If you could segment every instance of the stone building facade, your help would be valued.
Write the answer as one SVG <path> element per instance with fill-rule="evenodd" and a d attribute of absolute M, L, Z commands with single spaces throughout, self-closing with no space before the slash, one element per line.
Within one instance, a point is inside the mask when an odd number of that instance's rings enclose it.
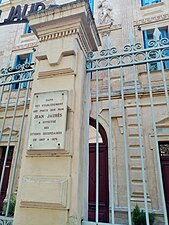
<path fill-rule="evenodd" d="M 168 120 L 169 110 L 168 96 L 169 74 L 168 51 L 169 2 L 165 0 L 154 1 L 138 0 L 134 1 L 128 0 L 95 0 L 93 7 L 93 18 L 88 4 L 84 1 L 49 0 L 43 2 L 46 6 L 45 11 L 40 10 L 28 17 L 30 28 L 27 23 L 2 24 L 8 16 L 12 6 L 29 4 L 29 8 L 35 1 L 21 1 L 2 1 L 0 7 L 1 13 L 0 40 L 0 68 L 12 67 L 6 73 L 7 78 L 13 76 L 13 83 L 1 82 L 1 107 L 0 112 L 1 134 L 0 140 L 1 164 L 1 178 L 3 170 L 6 152 L 8 151 L 6 162 L 9 170 L 4 169 L 4 180 L 0 181 L 0 186 L 3 190 L 1 201 L 1 212 L 4 199 L 13 193 L 17 196 L 16 210 L 14 220 L 14 225 L 79 224 L 91 224 L 97 224 L 102 222 L 113 224 L 131 224 L 131 212 L 137 203 L 142 210 L 155 214 L 155 224 L 168 224 L 167 219 L 169 208 L 168 182 L 169 178 L 169 124 Z M 68 109 L 66 115 L 66 123 L 64 130 L 64 148 L 51 149 L 45 142 L 39 149 L 31 148 L 30 131 L 35 109 L 35 96 L 43 96 L 40 105 L 44 99 L 52 93 L 58 96 L 58 91 L 66 91 Z M 154 40 L 159 43 L 164 37 L 167 48 L 163 53 L 167 59 L 163 60 L 158 55 L 159 47 L 154 45 L 154 49 L 158 47 L 157 53 L 144 52 L 149 48 L 148 42 Z M 32 75 L 25 76 L 23 71 L 19 90 L 16 76 L 18 64 L 31 64 L 28 70 Z M 94 51 L 101 62 L 97 69 L 96 60 L 90 61 L 89 51 Z M 107 62 L 101 59 L 114 60 L 116 66 L 109 68 Z M 150 54 L 150 62 L 144 58 L 146 54 Z M 86 73 L 86 59 L 90 64 Z M 144 51 L 132 61 L 139 51 Z M 97 147 L 100 152 L 97 160 Z M 108 49 L 113 52 L 106 55 Z M 134 46 L 136 49 L 127 49 Z M 147 218 L 146 225 L 150 224 Z M 14 175 L 12 172 L 16 166 Z M 0 220 L 5 221 L 1 216 Z"/>

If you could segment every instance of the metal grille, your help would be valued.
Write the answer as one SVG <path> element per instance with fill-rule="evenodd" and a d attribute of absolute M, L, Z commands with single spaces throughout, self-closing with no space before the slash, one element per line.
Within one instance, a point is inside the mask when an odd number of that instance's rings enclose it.
<path fill-rule="evenodd" d="M 99 108 L 101 99 L 107 99 L 108 111 L 108 118 L 109 130 L 108 134 L 109 142 L 109 187 L 110 197 L 109 202 L 110 214 L 109 218 L 110 218 L 109 224 L 117 224 L 115 213 L 116 208 L 115 189 L 116 184 L 115 177 L 115 173 L 114 158 L 115 154 L 114 145 L 113 127 L 112 116 L 115 109 L 112 105 L 113 99 L 119 96 L 121 104 L 122 125 L 121 125 L 123 140 L 124 151 L 123 153 L 125 165 L 125 179 L 126 193 L 119 193 L 122 195 L 126 195 L 126 208 L 128 212 L 127 224 L 132 225 L 132 219 L 131 212 L 133 206 L 131 192 L 132 185 L 130 181 L 131 173 L 131 167 L 129 137 L 129 133 L 127 117 L 126 100 L 131 95 L 134 100 L 134 104 L 136 119 L 136 125 L 138 141 L 138 148 L 140 163 L 141 181 L 143 192 L 143 210 L 145 211 L 146 219 L 146 225 L 150 225 L 149 214 L 152 210 L 149 206 L 148 192 L 147 188 L 148 184 L 145 161 L 149 162 L 146 156 L 146 147 L 143 134 L 144 130 L 141 113 L 141 96 L 148 95 L 151 114 L 151 128 L 153 132 L 153 138 L 154 145 L 153 152 L 156 158 L 156 165 L 158 173 L 158 184 L 160 191 L 161 206 L 165 225 L 168 225 L 167 215 L 163 185 L 160 160 L 157 127 L 157 118 L 156 120 L 157 110 L 155 107 L 157 94 L 161 93 L 165 107 L 165 117 L 169 116 L 168 85 L 166 73 L 169 73 L 164 69 L 164 65 L 169 59 L 169 39 L 165 38 L 160 40 L 160 32 L 155 28 L 154 39 L 149 42 L 149 48 L 144 49 L 140 43 L 136 43 L 136 45 L 132 39 L 131 43 L 125 46 L 122 53 L 118 53 L 117 48 L 109 48 L 102 50 L 98 53 L 89 52 L 87 60 L 87 72 L 92 78 L 95 81 L 92 87 L 92 103 L 93 101 L 95 106 L 96 132 L 96 206 L 95 221 L 83 221 L 82 224 L 85 225 L 89 224 L 93 225 L 98 224 L 106 224 L 99 221 L 99 145 L 98 140 L 99 130 L 99 122 L 100 114 Z M 118 78 L 119 84 L 112 86 L 112 80 L 115 75 Z M 144 84 L 144 81 L 140 87 L 139 76 L 141 74 L 146 78 Z M 154 66 L 152 70 L 152 65 L 155 65 L 159 62 L 161 70 L 157 72 Z M 127 81 L 128 76 L 132 76 L 132 82 Z M 156 74 L 160 78 L 160 82 L 155 78 Z"/>
<path fill-rule="evenodd" d="M 161 144 L 159 145 L 160 151 L 160 155 L 163 156 L 169 156 L 169 144 L 167 143 L 163 143 L 165 144 Z"/>
<path fill-rule="evenodd" d="M 3 152 L 1 152 L 1 166 L 0 187 L 1 209 L 0 224 L 5 225 L 12 225 L 13 221 L 12 216 L 14 215 L 9 211 L 11 210 L 12 198 L 16 198 L 17 185 L 18 181 L 20 160 L 17 160 L 21 157 L 22 149 L 22 144 L 24 140 L 22 139 L 22 135 L 24 127 L 24 122 L 29 106 L 29 102 L 31 87 L 32 76 L 34 71 L 33 65 L 27 64 L 22 65 L 18 65 L 15 69 L 11 68 L 6 68 L 1 69 L 0 74 L 0 147 Z"/>

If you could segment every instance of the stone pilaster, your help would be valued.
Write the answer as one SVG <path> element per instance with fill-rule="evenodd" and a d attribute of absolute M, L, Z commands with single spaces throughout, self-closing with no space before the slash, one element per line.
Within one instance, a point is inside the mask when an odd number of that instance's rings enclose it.
<path fill-rule="evenodd" d="M 36 110 L 35 98 L 38 96 L 42 99 L 39 103 L 41 108 L 45 100 L 55 101 L 51 96 L 58 96 L 60 92 L 67 93 L 65 102 L 64 111 L 66 107 L 66 118 L 65 130 L 63 130 L 64 140 L 63 147 L 59 149 L 58 145 L 52 149 L 52 145 L 48 146 L 47 141 L 35 148 L 30 143 L 30 136 L 32 133 L 28 132 L 25 136 L 24 152 L 22 161 L 16 210 L 14 221 L 14 225 L 43 225 L 50 224 L 55 225 L 80 224 L 83 217 L 87 217 L 87 173 L 88 169 L 87 160 L 87 147 L 88 143 L 87 139 L 88 131 L 89 105 L 89 78 L 86 74 L 86 52 L 92 49 L 97 51 L 97 45 L 100 43 L 96 28 L 89 9 L 89 5 L 83 1 L 54 7 L 43 12 L 30 16 L 29 20 L 31 28 L 39 40 L 39 45 L 36 55 L 37 60 L 31 96 L 29 118 L 29 124 L 31 132 L 39 127 L 32 128 L 35 119 L 34 114 Z M 39 123 L 43 123 L 47 114 L 42 114 L 42 120 L 38 117 Z M 42 127 L 42 131 L 46 129 L 53 132 L 55 130 L 54 126 L 51 131 L 49 125 L 48 128 Z M 41 143 L 35 131 L 35 140 Z M 50 105 L 45 110 L 51 111 Z M 56 117 L 56 121 L 63 121 Z M 38 115 L 41 115 L 38 110 Z"/>

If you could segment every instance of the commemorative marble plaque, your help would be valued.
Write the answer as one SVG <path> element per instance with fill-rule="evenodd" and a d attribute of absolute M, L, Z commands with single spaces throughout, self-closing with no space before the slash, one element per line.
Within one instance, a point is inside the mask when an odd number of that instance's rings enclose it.
<path fill-rule="evenodd" d="M 30 150 L 55 150 L 64 149 L 65 137 L 66 124 L 67 114 L 67 102 L 68 96 L 67 91 L 55 91 L 53 92 L 37 93 L 34 95 L 34 99 L 31 118 L 30 131 L 29 130 L 28 149 Z"/>

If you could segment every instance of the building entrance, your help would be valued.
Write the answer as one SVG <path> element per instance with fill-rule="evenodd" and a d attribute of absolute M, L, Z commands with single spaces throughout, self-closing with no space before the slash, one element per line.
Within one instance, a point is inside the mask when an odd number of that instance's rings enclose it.
<path fill-rule="evenodd" d="M 145 213 L 146 225 L 150 225 L 149 212 L 153 209 L 150 202 L 156 192 L 150 188 L 152 183 L 159 182 L 159 200 L 162 204 L 159 208 L 164 212 L 164 224 L 168 225 L 166 202 L 168 207 L 169 194 L 166 192 L 169 188 L 169 184 L 167 180 L 168 168 L 168 155 L 160 159 L 158 137 L 157 126 L 157 122 L 169 116 L 169 103 L 167 71 L 165 66 L 169 60 L 168 51 L 169 42 L 168 38 L 161 38 L 161 31 L 156 27 L 153 34 L 154 40 L 149 40 L 145 49 L 141 43 L 135 42 L 134 37 L 131 35 L 130 43 L 125 45 L 121 53 L 119 48 L 112 47 L 112 37 L 107 32 L 107 41 L 106 48 L 100 50 L 100 52 L 89 52 L 87 58 L 86 70 L 91 79 L 91 114 L 96 120 L 96 140 L 95 144 L 96 154 L 96 181 L 93 180 L 99 188 L 96 188 L 96 214 L 93 224 L 97 225 L 100 221 L 100 184 L 100 166 L 101 144 L 98 137 L 100 132 L 99 127 L 99 119 L 102 118 L 107 124 L 108 145 L 109 167 L 109 212 L 110 216 L 108 224 L 133 224 L 132 217 L 133 206 L 137 204 Z M 149 147 L 146 142 L 146 137 L 151 133 L 154 140 L 153 153 L 156 160 L 156 165 L 149 164 L 149 158 L 147 159 L 149 152 Z M 148 177 L 147 171 L 151 171 L 155 165 L 158 175 L 158 180 Z M 92 189 L 90 186 L 92 182 L 90 179 L 89 184 L 89 214 L 89 221 L 83 221 L 82 224 L 86 225 L 90 224 L 90 206 Z M 93 179 L 91 173 L 95 170 L 91 167 L 95 162 L 90 153 L 89 177 Z M 128 216 L 126 220 L 122 220 L 119 216 L 118 212 L 125 214 L 124 207 L 126 208 Z M 159 114 L 162 102 L 164 102 L 163 106 L 166 113 L 166 115 Z M 161 89 L 161 94 L 157 105 L 157 96 Z M 159 81 L 153 80 L 159 76 Z M 90 152 L 93 146 L 90 143 Z M 163 171 L 162 176 L 161 166 Z"/>
<path fill-rule="evenodd" d="M 167 211 L 168 217 L 169 219 L 169 190 L 168 192 L 169 188 L 169 142 L 160 142 L 159 144 L 161 160 L 161 167 L 162 171 L 163 181 L 165 196 Z"/>
<path fill-rule="evenodd" d="M 98 186 L 99 196 L 98 200 L 99 204 L 99 222 L 109 222 L 109 198 L 108 167 L 108 148 L 107 137 L 104 129 L 99 123 L 99 145 L 98 143 L 99 151 L 99 175 L 98 179 L 99 187 Z M 88 215 L 89 221 L 95 221 L 96 215 L 96 188 L 97 184 L 96 179 L 96 133 L 95 126 L 96 128 L 96 121 L 92 119 L 90 119 L 90 125 L 89 156 L 89 190 L 88 211 Z"/>

